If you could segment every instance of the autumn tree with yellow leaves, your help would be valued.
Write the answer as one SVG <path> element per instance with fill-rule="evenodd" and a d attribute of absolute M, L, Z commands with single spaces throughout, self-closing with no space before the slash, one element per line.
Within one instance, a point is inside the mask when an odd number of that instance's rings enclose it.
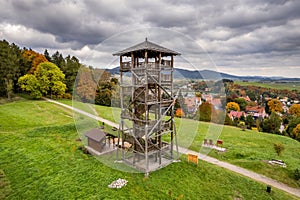
<path fill-rule="evenodd" d="M 300 104 L 294 104 L 290 107 L 289 112 L 292 116 L 293 115 L 300 117 Z"/>
<path fill-rule="evenodd" d="M 269 100 L 267 103 L 267 104 L 269 108 L 269 112 L 275 112 L 282 113 L 283 111 L 283 106 L 282 104 L 279 100 L 275 99 L 271 99 L 273 100 Z"/>
<path fill-rule="evenodd" d="M 228 102 L 226 106 L 226 110 L 229 112 L 233 110 L 234 111 L 240 111 L 240 107 L 238 103 L 234 102 Z"/>

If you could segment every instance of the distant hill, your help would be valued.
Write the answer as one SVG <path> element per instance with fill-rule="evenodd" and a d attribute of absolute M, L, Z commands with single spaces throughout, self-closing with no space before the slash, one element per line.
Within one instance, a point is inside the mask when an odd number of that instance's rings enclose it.
<path fill-rule="evenodd" d="M 231 75 L 226 73 L 222 73 L 211 70 L 198 70 L 200 71 L 194 70 L 189 70 L 177 68 L 175 68 L 174 73 L 174 78 L 177 79 L 184 79 L 182 78 L 189 79 L 196 79 L 213 80 L 217 80 L 226 79 L 244 81 L 300 81 L 300 78 L 295 78 L 275 77 L 255 76 L 239 76 Z M 118 67 L 110 69 L 105 69 L 108 71 L 112 74 L 114 75 L 119 74 L 119 67 Z"/>

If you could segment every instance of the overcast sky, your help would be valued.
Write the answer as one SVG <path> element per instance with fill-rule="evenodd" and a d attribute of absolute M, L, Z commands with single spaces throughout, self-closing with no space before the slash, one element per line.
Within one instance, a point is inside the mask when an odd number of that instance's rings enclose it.
<path fill-rule="evenodd" d="M 117 58 L 112 56 L 112 53 L 141 42 L 147 37 L 150 41 L 180 52 L 182 56 L 177 59 L 176 67 L 204 69 L 211 69 L 235 75 L 251 76 L 256 75 L 273 76 L 300 77 L 300 0 L 269 0 L 265 1 L 259 0 L 240 1 L 206 0 L 150 0 L 132 1 L 108 0 L 104 1 L 94 0 L 79 1 L 75 0 L 0 0 L 1 9 L 0 16 L 0 38 L 15 43 L 21 47 L 26 47 L 43 53 L 46 48 L 52 54 L 57 50 L 65 55 L 69 54 L 74 55 L 85 64 L 103 68 L 108 67 L 113 67 L 117 65 Z"/>

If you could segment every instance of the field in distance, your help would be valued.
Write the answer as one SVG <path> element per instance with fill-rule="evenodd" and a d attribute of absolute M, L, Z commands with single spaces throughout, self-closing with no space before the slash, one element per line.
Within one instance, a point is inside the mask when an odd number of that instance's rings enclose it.
<path fill-rule="evenodd" d="M 234 81 L 234 83 L 239 85 L 246 86 L 257 86 L 265 88 L 277 89 L 282 90 L 296 90 L 300 91 L 300 82 L 275 82 L 277 81 L 269 82 L 250 82 L 252 81 L 246 82 L 238 81 Z"/>

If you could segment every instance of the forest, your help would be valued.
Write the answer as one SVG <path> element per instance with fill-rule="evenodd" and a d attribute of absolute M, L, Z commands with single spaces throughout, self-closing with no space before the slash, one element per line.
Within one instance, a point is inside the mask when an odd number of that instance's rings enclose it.
<path fill-rule="evenodd" d="M 51 98 L 66 98 L 71 99 L 73 94 L 75 94 L 82 100 L 86 102 L 95 102 L 102 105 L 110 106 L 111 104 L 112 89 L 114 88 L 118 81 L 117 79 L 110 79 L 110 73 L 102 69 L 96 69 L 90 66 L 86 66 L 80 62 L 78 58 L 74 56 L 68 55 L 64 57 L 61 53 L 57 51 L 51 56 L 46 48 L 43 54 L 42 54 L 30 49 L 24 48 L 22 49 L 13 43 L 9 44 L 5 39 L 0 42 L 0 97 L 6 97 L 9 101 L 13 98 L 14 94 L 21 93 L 28 93 L 32 98 L 37 99 L 41 98 L 43 96 L 47 96 Z"/>

